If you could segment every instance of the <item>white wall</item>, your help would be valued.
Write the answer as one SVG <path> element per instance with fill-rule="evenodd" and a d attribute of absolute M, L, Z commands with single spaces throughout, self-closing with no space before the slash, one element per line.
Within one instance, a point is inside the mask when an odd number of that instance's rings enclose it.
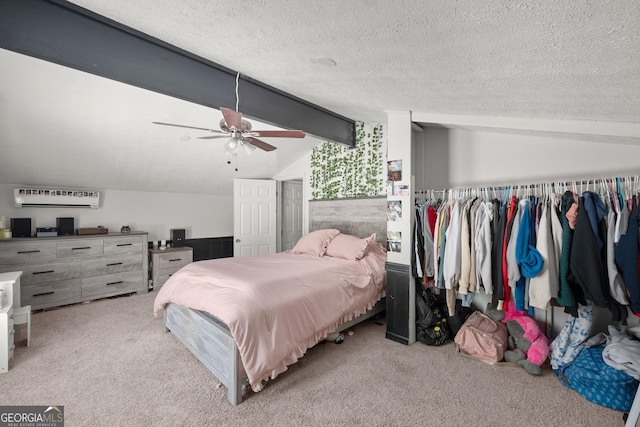
<path fill-rule="evenodd" d="M 194 238 L 233 236 L 233 197 L 196 194 L 186 194 L 155 192 L 144 192 L 113 190 L 101 190 L 101 205 L 99 209 L 68 208 L 18 208 L 14 207 L 13 192 L 15 185 L 0 185 L 0 216 L 27 218 L 32 218 L 32 227 L 56 227 L 56 217 L 74 217 L 76 227 L 94 227 L 101 225 L 112 231 L 119 231 L 123 225 L 129 225 L 134 231 L 145 231 L 149 233 L 149 241 L 170 239 L 170 228 L 185 228 L 187 239 Z"/>
<path fill-rule="evenodd" d="M 576 180 L 593 178 L 640 174 L 640 145 L 593 142 L 584 141 L 557 137 L 545 137 L 512 133 L 497 133 L 450 129 L 449 150 L 449 181 L 451 186 L 462 186 L 531 183 L 548 182 L 556 180 L 572 179 Z"/>

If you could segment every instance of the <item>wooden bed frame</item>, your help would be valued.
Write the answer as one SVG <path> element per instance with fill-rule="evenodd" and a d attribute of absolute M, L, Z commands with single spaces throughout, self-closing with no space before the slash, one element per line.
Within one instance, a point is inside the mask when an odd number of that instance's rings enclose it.
<path fill-rule="evenodd" d="M 228 389 L 228 400 L 235 406 L 242 401 L 244 387 L 249 387 L 246 376 L 236 344 L 228 328 L 224 323 L 207 313 L 191 309 L 175 304 L 168 304 L 164 311 L 165 332 L 172 332 L 216 377 Z M 376 232 L 378 241 L 386 245 L 386 197 L 373 197 L 371 198 L 319 200 L 309 202 L 310 220 L 310 231 L 326 228 L 336 228 L 342 232 L 364 238 Z M 383 298 L 371 310 L 355 319 L 339 326 L 336 331 L 338 333 L 385 310 L 385 299 Z"/>

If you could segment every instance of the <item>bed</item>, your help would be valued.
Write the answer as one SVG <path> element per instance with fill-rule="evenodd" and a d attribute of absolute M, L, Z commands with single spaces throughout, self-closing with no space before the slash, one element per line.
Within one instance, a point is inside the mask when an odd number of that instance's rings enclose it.
<path fill-rule="evenodd" d="M 310 233 L 301 240 L 292 251 L 255 257 L 226 258 L 192 263 L 174 274 L 159 291 L 154 304 L 154 313 L 158 314 L 164 309 L 165 330 L 173 333 L 215 376 L 227 388 L 229 401 L 235 405 L 242 401 L 244 388 L 250 387 L 255 392 L 260 391 L 267 380 L 275 378 L 305 354 L 306 350 L 326 338 L 384 310 L 386 252 L 382 243 L 386 237 L 386 197 L 360 199 L 347 199 L 310 202 Z M 326 254 L 318 257 L 318 239 L 326 241 Z"/>

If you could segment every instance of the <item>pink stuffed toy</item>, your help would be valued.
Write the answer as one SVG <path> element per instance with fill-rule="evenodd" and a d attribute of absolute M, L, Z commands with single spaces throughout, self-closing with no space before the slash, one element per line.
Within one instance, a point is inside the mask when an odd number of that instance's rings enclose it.
<path fill-rule="evenodd" d="M 519 311 L 510 302 L 508 311 L 502 321 L 506 323 L 509 334 L 509 350 L 505 352 L 505 360 L 508 362 L 516 362 L 525 369 L 526 372 L 532 375 L 541 375 L 541 366 L 547 358 L 549 351 L 549 343 L 547 338 L 541 331 L 536 321 L 530 317 Z"/>

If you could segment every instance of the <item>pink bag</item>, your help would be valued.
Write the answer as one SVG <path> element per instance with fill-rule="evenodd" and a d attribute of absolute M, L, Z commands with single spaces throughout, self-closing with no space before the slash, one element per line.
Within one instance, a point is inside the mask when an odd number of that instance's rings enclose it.
<path fill-rule="evenodd" d="M 464 323 L 456 335 L 454 340 L 457 351 L 464 355 L 481 360 L 490 364 L 494 364 L 503 360 L 504 353 L 507 349 L 508 341 L 508 333 L 506 325 L 501 322 L 495 321 L 479 311 L 474 311 Z"/>

